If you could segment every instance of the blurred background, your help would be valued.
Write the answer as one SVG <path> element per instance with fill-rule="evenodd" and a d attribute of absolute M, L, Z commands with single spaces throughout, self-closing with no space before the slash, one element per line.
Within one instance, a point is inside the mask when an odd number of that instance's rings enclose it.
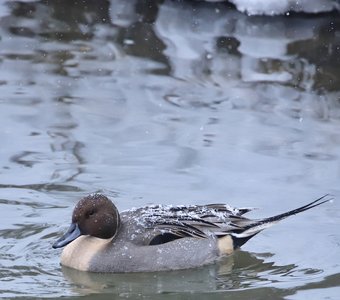
<path fill-rule="evenodd" d="M 103 298 L 144 296 L 148 298 L 167 297 L 186 298 L 249 299 L 257 297 L 275 299 L 337 299 L 340 292 L 340 236 L 339 232 L 340 204 L 340 24 L 338 1 L 278 1 L 254 1 L 234 0 L 230 2 L 103 0 L 91 1 L 45 0 L 41 1 L 1 1 L 0 10 L 0 297 L 79 297 L 99 293 Z M 68 227 L 73 207 L 80 198 L 93 191 L 107 194 L 121 210 L 153 203 L 173 204 L 226 203 L 236 207 L 245 206 L 260 207 L 250 217 L 264 217 L 297 207 L 328 193 L 333 195 L 334 201 L 283 222 L 253 239 L 240 251 L 221 264 L 193 270 L 155 274 L 95 275 L 61 269 L 59 262 L 60 251 L 50 249 L 52 242 Z"/>

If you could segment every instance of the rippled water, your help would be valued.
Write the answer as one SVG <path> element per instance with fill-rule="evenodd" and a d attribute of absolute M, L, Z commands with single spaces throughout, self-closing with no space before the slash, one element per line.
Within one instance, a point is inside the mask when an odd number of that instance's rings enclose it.
<path fill-rule="evenodd" d="M 247 17 L 225 4 L 169 1 L 59 1 L 0 1 L 0 209 L 0 297 L 81 297 L 95 294 L 102 299 L 120 297 L 172 298 L 229 299 L 338 299 L 340 291 L 340 187 L 340 23 L 338 14 L 308 15 L 292 15 L 284 17 Z M 151 203 L 182 204 L 225 202 L 235 206 L 261 207 L 251 217 L 269 216 L 304 204 L 326 193 L 334 195 L 334 201 L 290 219 L 258 235 L 240 251 L 218 264 L 194 270 L 143 274 L 89 274 L 61 268 L 59 262 L 60 252 L 51 248 L 51 244 L 68 226 L 73 206 L 80 197 L 95 191 L 105 192 L 122 210 Z"/>

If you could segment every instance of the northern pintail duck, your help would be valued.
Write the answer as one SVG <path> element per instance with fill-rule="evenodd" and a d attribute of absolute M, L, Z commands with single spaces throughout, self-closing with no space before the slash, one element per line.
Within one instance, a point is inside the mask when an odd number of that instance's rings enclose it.
<path fill-rule="evenodd" d="M 244 208 L 236 209 L 224 204 L 194 205 L 182 206 L 153 205 L 125 211 L 120 214 L 114 204 L 105 196 L 101 194 L 92 194 L 80 200 L 75 206 L 72 217 L 72 223 L 66 234 L 53 244 L 53 248 L 64 247 L 61 257 L 61 264 L 79 270 L 95 272 L 128 272 L 159 271 L 181 269 L 196 267 L 211 263 L 217 260 L 222 256 L 228 255 L 241 246 L 258 233 L 285 218 L 312 208 L 329 201 L 324 196 L 302 207 L 268 218 L 251 220 L 243 216 L 251 208 Z"/>

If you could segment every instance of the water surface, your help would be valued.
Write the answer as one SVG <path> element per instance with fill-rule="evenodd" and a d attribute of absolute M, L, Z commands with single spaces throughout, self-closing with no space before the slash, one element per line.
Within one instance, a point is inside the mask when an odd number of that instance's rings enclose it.
<path fill-rule="evenodd" d="M 337 299 L 340 292 L 340 204 L 340 130 L 340 20 L 338 14 L 303 15 L 299 14 L 282 17 L 249 17 L 224 4 L 171 1 L 57 1 L 3 1 L 0 5 L 0 208 L 0 297 L 90 297 L 94 294 L 101 299 L 116 297 L 176 298 L 249 299 Z M 60 251 L 52 250 L 51 244 L 68 226 L 72 209 L 79 198 L 94 191 L 105 192 L 122 209 L 154 203 L 186 204 L 224 202 L 234 206 L 260 207 L 251 217 L 264 217 L 297 207 L 328 193 L 334 196 L 334 201 L 290 219 L 260 234 L 238 252 L 218 264 L 194 270 L 139 274 L 89 274 L 61 268 L 59 264 Z"/>

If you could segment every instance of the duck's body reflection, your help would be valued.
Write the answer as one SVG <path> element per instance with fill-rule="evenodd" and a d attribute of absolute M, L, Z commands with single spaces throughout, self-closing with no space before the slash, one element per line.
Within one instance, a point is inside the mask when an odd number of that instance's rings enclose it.
<path fill-rule="evenodd" d="M 66 279 L 72 283 L 74 292 L 81 294 L 101 293 L 125 295 L 150 295 L 170 293 L 198 293 L 213 292 L 251 288 L 256 286 L 275 281 L 269 274 L 273 274 L 281 276 L 291 271 L 296 266 L 292 265 L 280 266 L 274 266 L 274 264 L 266 261 L 273 254 L 254 254 L 243 251 L 236 251 L 234 254 L 223 258 L 217 263 L 202 267 L 193 269 L 159 272 L 133 273 L 119 273 L 115 274 L 101 273 L 95 273 L 80 271 L 66 267 L 62 267 L 62 271 Z"/>

